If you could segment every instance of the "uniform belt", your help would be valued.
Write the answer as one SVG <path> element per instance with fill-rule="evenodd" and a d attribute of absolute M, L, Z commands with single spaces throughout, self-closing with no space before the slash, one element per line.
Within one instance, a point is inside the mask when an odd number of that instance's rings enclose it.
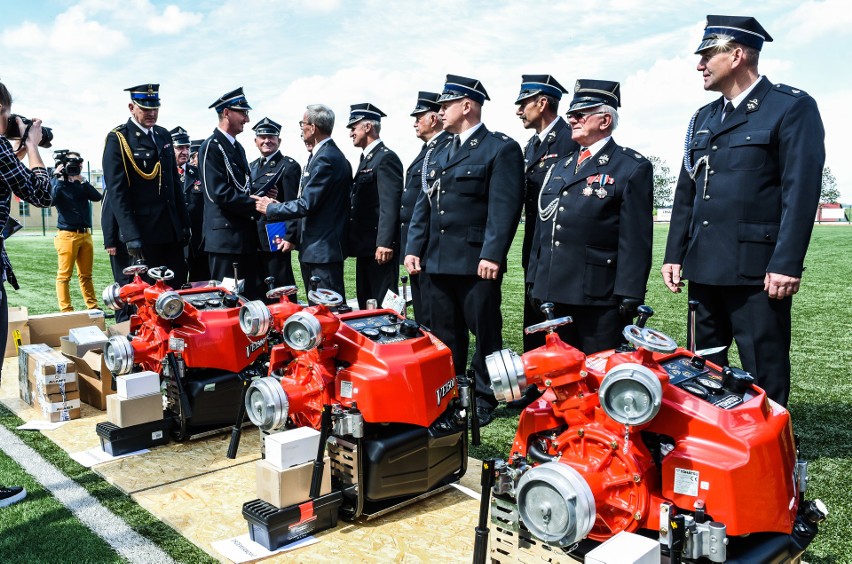
<path fill-rule="evenodd" d="M 59 229 L 60 231 L 64 231 L 76 233 L 87 233 L 89 232 L 89 228 L 83 228 L 79 229 Z"/>

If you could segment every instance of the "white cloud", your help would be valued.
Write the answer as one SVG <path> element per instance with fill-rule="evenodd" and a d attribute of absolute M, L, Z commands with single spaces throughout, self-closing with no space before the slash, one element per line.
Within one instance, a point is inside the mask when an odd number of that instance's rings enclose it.
<path fill-rule="evenodd" d="M 154 14 L 147 17 L 145 23 L 146 28 L 153 33 L 165 35 L 176 35 L 201 22 L 202 18 L 201 14 L 181 11 L 179 7 L 174 5 L 168 5 L 160 15 Z"/>

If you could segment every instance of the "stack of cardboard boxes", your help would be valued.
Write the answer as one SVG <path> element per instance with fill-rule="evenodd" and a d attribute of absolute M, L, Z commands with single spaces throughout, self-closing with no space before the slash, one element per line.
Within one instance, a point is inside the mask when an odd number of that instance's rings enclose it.
<path fill-rule="evenodd" d="M 116 377 L 117 393 L 107 396 L 107 423 L 98 423 L 96 430 L 101 439 L 101 445 L 104 451 L 114 456 L 124 454 L 167 443 L 169 439 L 167 421 L 163 417 L 163 404 L 159 376 L 156 372 L 147 371 Z"/>
<path fill-rule="evenodd" d="M 268 435 L 264 438 L 266 458 L 256 463 L 256 489 L 258 498 L 280 509 L 288 506 L 306 501 L 309 496 L 312 475 L 319 445 L 320 433 L 312 428 L 303 427 Z M 329 493 L 331 489 L 329 458 L 325 457 L 325 464 L 322 477 L 320 496 Z"/>
<path fill-rule="evenodd" d="M 19 372 L 20 398 L 30 405 L 39 406 L 46 419 L 51 422 L 60 422 L 80 418 L 80 398 L 75 364 L 47 345 L 38 344 L 19 346 Z"/>

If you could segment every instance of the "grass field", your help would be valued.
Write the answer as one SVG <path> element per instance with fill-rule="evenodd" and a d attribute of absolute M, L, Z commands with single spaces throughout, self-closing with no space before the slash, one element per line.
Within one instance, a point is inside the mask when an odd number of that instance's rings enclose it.
<path fill-rule="evenodd" d="M 820 497 L 830 509 L 830 516 L 807 554 L 807 561 L 815 563 L 852 562 L 852 501 L 849 494 L 852 489 L 852 384 L 850 378 L 852 355 L 850 281 L 852 277 L 852 226 L 816 226 L 809 253 L 801 291 L 794 299 L 792 360 L 793 378 L 790 408 L 796 433 L 801 437 L 801 456 L 810 462 L 810 498 Z M 54 286 L 56 258 L 50 237 L 17 235 L 6 244 L 22 288 L 19 292 L 10 291 L 9 305 L 26 305 L 32 313 L 45 313 L 57 310 Z M 657 312 L 648 325 L 669 334 L 681 344 L 685 342 L 686 296 L 672 294 L 664 288 L 658 271 L 668 226 L 655 226 L 654 269 L 651 273 L 646 301 Z M 523 286 L 520 271 L 520 237 L 516 239 L 509 258 L 509 271 L 503 286 L 504 346 L 521 351 Z M 483 430 L 481 446 L 470 452 L 475 457 L 505 456 L 515 432 L 518 412 L 499 407 L 496 421 Z M 112 281 L 107 258 L 96 233 L 95 285 L 98 292 Z M 354 267 L 347 264 L 346 283 L 351 298 L 354 290 Z M 16 524 L 0 512 L 0 536 Z M 82 299 L 72 279 L 72 298 L 76 307 L 82 307 Z M 0 477 L 5 475 L 10 461 L 0 459 Z"/>

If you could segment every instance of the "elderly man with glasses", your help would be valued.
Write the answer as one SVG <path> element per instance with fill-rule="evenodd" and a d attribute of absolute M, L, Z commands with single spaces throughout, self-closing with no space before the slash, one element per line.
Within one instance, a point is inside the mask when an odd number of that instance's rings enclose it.
<path fill-rule="evenodd" d="M 611 136 L 618 123 L 618 109 L 621 100 L 619 83 L 601 80 L 578 80 L 567 115 L 573 138 L 581 147 L 551 166 L 536 205 L 538 217 L 536 231 L 540 248 L 534 264 L 533 298 L 539 302 L 553 302 L 555 317 L 572 316 L 573 322 L 556 329 L 563 340 L 587 354 L 616 347 L 623 341 L 622 331 L 644 299 L 651 264 L 653 168 L 650 162 L 634 150 L 618 145 Z"/>
<path fill-rule="evenodd" d="M 335 117 L 331 109 L 323 105 L 309 105 L 306 109 L 300 125 L 304 142 L 311 152 L 304 170 L 296 199 L 280 202 L 266 196 L 254 196 L 257 210 L 267 216 L 268 221 L 273 222 L 302 218 L 299 229 L 299 257 L 305 291 L 309 290 L 311 277 L 316 276 L 320 279 L 319 287 L 332 290 L 345 297 L 343 266 L 346 255 L 346 234 L 350 201 L 350 189 L 352 181 L 352 169 L 346 158 L 331 138 Z"/>

